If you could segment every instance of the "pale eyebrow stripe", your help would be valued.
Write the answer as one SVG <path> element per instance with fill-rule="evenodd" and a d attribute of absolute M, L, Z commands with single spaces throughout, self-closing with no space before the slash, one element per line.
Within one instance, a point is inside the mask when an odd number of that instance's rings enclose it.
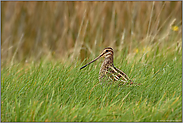
<path fill-rule="evenodd" d="M 109 52 L 107 53 L 106 54 L 106 55 L 111 54 L 113 53 Z"/>

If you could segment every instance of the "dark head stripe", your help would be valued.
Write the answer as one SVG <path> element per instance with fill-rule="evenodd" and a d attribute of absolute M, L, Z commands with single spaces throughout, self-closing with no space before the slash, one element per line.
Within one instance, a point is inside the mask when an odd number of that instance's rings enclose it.
<path fill-rule="evenodd" d="M 104 51 L 106 49 L 114 50 L 110 47 L 106 47 L 105 49 L 104 47 Z"/>

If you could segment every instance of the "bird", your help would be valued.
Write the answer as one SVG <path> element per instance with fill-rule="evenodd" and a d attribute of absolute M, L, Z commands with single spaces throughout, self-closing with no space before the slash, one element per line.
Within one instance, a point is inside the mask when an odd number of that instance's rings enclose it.
<path fill-rule="evenodd" d="M 87 64 L 80 68 L 80 70 L 84 68 L 90 64 L 94 62 L 99 59 L 99 58 L 104 57 L 104 60 L 101 66 L 99 73 L 99 81 L 102 82 L 107 80 L 108 81 L 118 81 L 122 82 L 122 86 L 124 84 L 134 84 L 134 82 L 122 71 L 114 66 L 113 61 L 113 57 L 114 51 L 113 53 L 113 48 L 109 47 L 106 47 L 100 55 L 93 60 L 88 63 Z"/>

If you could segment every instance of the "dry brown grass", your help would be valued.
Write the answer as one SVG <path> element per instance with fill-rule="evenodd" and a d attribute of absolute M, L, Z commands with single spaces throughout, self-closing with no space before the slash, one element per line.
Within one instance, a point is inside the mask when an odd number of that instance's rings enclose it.
<path fill-rule="evenodd" d="M 71 61 L 78 57 L 83 60 L 88 54 L 93 56 L 107 46 L 110 46 L 119 51 L 126 47 L 128 47 L 129 52 L 134 51 L 134 48 L 151 45 L 155 42 L 158 42 L 162 40 L 166 43 L 169 39 L 171 30 L 171 27 L 175 25 L 181 28 L 182 22 L 182 2 L 170 2 L 165 2 L 1 2 L 2 8 L 2 27 L 1 31 L 2 36 L 1 49 L 1 58 L 3 63 L 33 61 L 39 61 L 41 57 L 50 60 L 68 60 L 69 57 Z M 181 29 L 175 35 L 177 40 L 181 39 Z"/>

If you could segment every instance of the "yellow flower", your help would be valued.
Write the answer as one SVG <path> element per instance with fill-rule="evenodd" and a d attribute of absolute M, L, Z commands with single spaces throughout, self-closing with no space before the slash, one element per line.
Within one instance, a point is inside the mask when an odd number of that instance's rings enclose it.
<path fill-rule="evenodd" d="M 173 26 L 172 29 L 174 31 L 178 31 L 179 27 L 177 26 Z"/>
<path fill-rule="evenodd" d="M 152 49 L 149 47 L 144 47 L 143 50 L 143 52 L 148 52 Z"/>
<path fill-rule="evenodd" d="M 135 52 L 138 53 L 140 51 L 137 49 L 135 49 Z"/>

